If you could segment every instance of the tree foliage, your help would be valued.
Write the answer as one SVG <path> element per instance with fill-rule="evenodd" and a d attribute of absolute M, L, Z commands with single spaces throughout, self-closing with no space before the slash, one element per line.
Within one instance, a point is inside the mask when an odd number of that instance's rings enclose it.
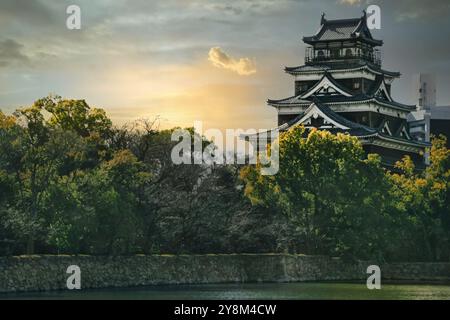
<path fill-rule="evenodd" d="M 13 254 L 40 252 L 57 253 L 119 254 L 165 252 L 227 252 L 236 245 L 230 235 L 233 218 L 250 207 L 250 203 L 238 188 L 238 167 L 195 165 L 175 165 L 171 159 L 171 151 L 176 142 L 171 140 L 172 130 L 158 130 L 156 121 L 140 120 L 121 128 L 113 127 L 104 110 L 89 107 L 84 100 L 66 100 L 59 97 L 50 96 L 36 101 L 32 106 L 17 110 L 12 117 L 0 113 L 0 231 L 0 254 Z M 206 146 L 208 141 L 201 137 Z"/>
<path fill-rule="evenodd" d="M 376 155 L 367 156 L 356 138 L 346 135 L 314 130 L 308 131 L 298 125 L 280 137 L 280 171 L 274 176 L 261 176 L 259 166 L 189 164 L 176 166 L 171 159 L 171 150 L 177 142 L 171 140 L 173 130 L 158 130 L 158 121 L 141 120 L 116 128 L 102 109 L 92 108 L 83 100 L 70 100 L 51 96 L 37 100 L 33 105 L 18 110 L 12 115 L 0 114 L 0 255 L 31 253 L 112 254 L 155 253 L 194 253 L 285 252 L 329 255 L 363 259 L 380 258 L 390 260 L 449 260 L 450 232 L 449 202 L 450 156 L 443 137 L 434 138 L 430 154 L 431 165 L 421 172 L 416 170 L 408 156 L 399 162 L 393 172 L 385 171 Z M 205 146 L 211 143 L 203 137 L 196 136 Z M 192 138 L 197 134 L 190 128 Z"/>
<path fill-rule="evenodd" d="M 401 246 L 402 250 L 394 249 L 405 259 L 442 260 L 449 260 L 450 254 L 450 151 L 446 146 L 446 140 L 444 136 L 432 138 L 432 147 L 430 151 L 430 165 L 422 172 L 415 170 L 414 164 L 408 156 L 396 164 L 400 173 L 389 173 L 388 177 L 391 183 L 391 193 L 393 205 L 391 209 L 392 215 L 396 222 L 397 230 L 395 237 L 396 248 Z"/>
<path fill-rule="evenodd" d="M 256 167 L 247 167 L 242 173 L 243 179 L 247 182 L 245 191 L 253 202 L 273 206 L 289 218 L 296 231 L 296 249 L 311 254 L 322 254 L 344 256 L 372 257 L 383 244 L 383 224 L 381 212 L 383 208 L 383 202 L 387 189 L 384 173 L 378 157 L 373 155 L 366 159 L 364 151 L 356 138 L 342 134 L 334 135 L 327 131 L 312 130 L 308 132 L 301 126 L 297 126 L 282 134 L 279 141 L 280 159 L 280 170 L 275 176 L 262 176 Z"/>

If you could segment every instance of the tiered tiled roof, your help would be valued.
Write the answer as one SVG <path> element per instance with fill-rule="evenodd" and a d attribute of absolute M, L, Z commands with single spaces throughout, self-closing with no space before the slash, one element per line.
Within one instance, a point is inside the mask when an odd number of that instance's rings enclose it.
<path fill-rule="evenodd" d="M 374 40 L 366 24 L 366 15 L 364 11 L 364 15 L 360 18 L 347 19 L 331 20 L 326 20 L 322 15 L 321 27 L 317 33 L 313 36 L 303 38 L 303 42 L 310 44 L 323 41 L 338 40 L 353 40 L 357 39 L 366 42 L 373 44 L 371 45 L 381 46 L 383 42 L 380 40 Z"/>
<path fill-rule="evenodd" d="M 348 103 L 356 103 L 375 102 L 387 107 L 403 111 L 413 111 L 417 107 L 414 105 L 408 105 L 393 101 L 388 95 L 385 99 L 382 95 L 376 95 L 382 85 L 384 85 L 383 81 L 383 77 L 379 76 L 372 86 L 365 94 L 358 94 L 349 96 L 341 94 L 314 96 L 317 98 L 323 103 L 327 104 Z M 287 107 L 298 106 L 303 106 L 311 103 L 310 97 L 306 97 L 309 91 L 308 92 L 304 92 L 298 95 L 278 100 L 273 100 L 269 99 L 267 103 L 272 106 L 278 107 L 289 106 Z M 321 80 L 316 81 L 318 85 L 325 77 L 337 87 L 344 91 L 348 90 L 344 88 L 330 75 L 329 71 L 325 71 L 324 75 Z"/>
<path fill-rule="evenodd" d="M 335 64 L 333 67 L 325 64 L 305 65 L 294 67 L 285 67 L 285 72 L 294 75 L 317 73 L 327 71 L 331 73 L 340 72 L 352 72 L 362 70 L 367 70 L 373 72 L 374 74 L 381 75 L 381 74 L 396 78 L 401 76 L 399 72 L 388 71 L 383 69 L 376 65 L 368 63 L 367 61 L 358 62 L 358 61 L 353 63 L 346 63 L 341 66 Z"/>
<path fill-rule="evenodd" d="M 339 127 L 335 126 L 325 129 L 333 133 L 347 133 L 353 136 L 363 139 L 378 139 L 386 141 L 391 141 L 405 146 L 421 148 L 429 147 L 430 143 L 402 138 L 399 134 L 393 135 L 387 134 L 383 132 L 384 122 L 382 122 L 380 126 L 376 128 L 372 128 L 362 124 L 354 122 L 340 115 L 332 110 L 327 106 L 319 101 L 317 98 L 313 98 L 313 102 L 310 102 L 310 106 L 293 119 L 288 122 L 283 124 L 276 128 L 263 133 L 258 133 L 254 135 L 249 135 L 256 137 L 261 134 L 266 134 L 272 131 L 278 131 L 283 132 L 288 130 L 296 125 L 303 124 L 301 121 L 309 114 L 312 109 L 317 109 L 327 118 L 326 120 L 333 122 L 339 125 Z"/>

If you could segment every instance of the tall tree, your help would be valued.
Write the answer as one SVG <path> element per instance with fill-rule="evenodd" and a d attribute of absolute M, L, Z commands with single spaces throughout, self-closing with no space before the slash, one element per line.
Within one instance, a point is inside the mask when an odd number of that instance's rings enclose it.
<path fill-rule="evenodd" d="M 391 193 L 394 199 L 390 215 L 396 219 L 397 229 L 397 240 L 398 246 L 395 251 L 403 260 L 448 260 L 450 256 L 450 151 L 446 146 L 446 140 L 444 136 L 432 138 L 432 146 L 430 152 L 430 165 L 423 171 L 416 170 L 413 161 L 407 156 L 396 164 L 399 173 L 387 173 L 391 183 Z"/>
<path fill-rule="evenodd" d="M 367 159 L 357 138 L 342 134 L 334 135 L 327 131 L 312 130 L 308 132 L 301 126 L 297 126 L 280 135 L 279 147 L 280 157 L 280 168 L 278 173 L 272 176 L 261 176 L 258 167 L 246 167 L 241 173 L 246 184 L 245 193 L 253 202 L 267 207 L 274 206 L 288 217 L 296 229 L 298 236 L 298 249 L 310 254 L 323 254 L 367 258 L 379 254 L 383 239 L 381 232 L 383 222 L 382 205 L 387 185 L 385 181 L 383 170 L 380 165 L 380 158 L 371 154 Z"/>

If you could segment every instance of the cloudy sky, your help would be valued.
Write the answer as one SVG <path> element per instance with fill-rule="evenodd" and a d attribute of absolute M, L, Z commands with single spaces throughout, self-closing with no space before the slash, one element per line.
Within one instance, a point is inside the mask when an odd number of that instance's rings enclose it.
<path fill-rule="evenodd" d="M 405 103 L 413 103 L 412 88 L 412 76 L 419 72 L 435 72 L 438 82 L 438 104 L 450 104 L 450 0 L 399 0 L 393 1 L 335 0 L 96 0 L 0 0 L 0 109 L 9 113 L 17 107 L 28 105 L 38 98 L 54 93 L 69 98 L 84 98 L 92 106 L 105 108 L 116 124 L 140 118 L 153 118 L 159 115 L 162 127 L 191 126 L 195 120 L 203 120 L 206 127 L 229 128 L 267 128 L 275 125 L 275 112 L 264 103 L 269 98 L 283 98 L 293 94 L 293 80 L 283 72 L 283 67 L 303 64 L 304 46 L 301 37 L 314 34 L 319 26 L 320 14 L 325 11 L 328 19 L 358 17 L 370 3 L 381 6 L 382 29 L 374 32 L 374 36 L 384 40 L 383 55 L 383 68 L 402 72 L 402 78 L 394 84 L 394 97 Z M 66 7 L 74 3 L 81 8 L 82 22 L 81 30 L 67 30 L 66 25 Z"/>

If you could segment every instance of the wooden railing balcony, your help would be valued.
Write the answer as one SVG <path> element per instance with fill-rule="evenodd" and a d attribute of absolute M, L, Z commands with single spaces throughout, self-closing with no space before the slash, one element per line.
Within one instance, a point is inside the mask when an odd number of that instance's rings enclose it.
<path fill-rule="evenodd" d="M 381 53 L 379 50 L 375 49 L 366 52 L 359 50 L 355 52 L 347 49 L 326 50 L 316 50 L 311 47 L 307 47 L 305 53 L 305 63 L 308 64 L 324 62 L 342 62 L 345 60 L 361 59 L 362 60 L 367 61 L 376 65 L 381 66 Z"/>

